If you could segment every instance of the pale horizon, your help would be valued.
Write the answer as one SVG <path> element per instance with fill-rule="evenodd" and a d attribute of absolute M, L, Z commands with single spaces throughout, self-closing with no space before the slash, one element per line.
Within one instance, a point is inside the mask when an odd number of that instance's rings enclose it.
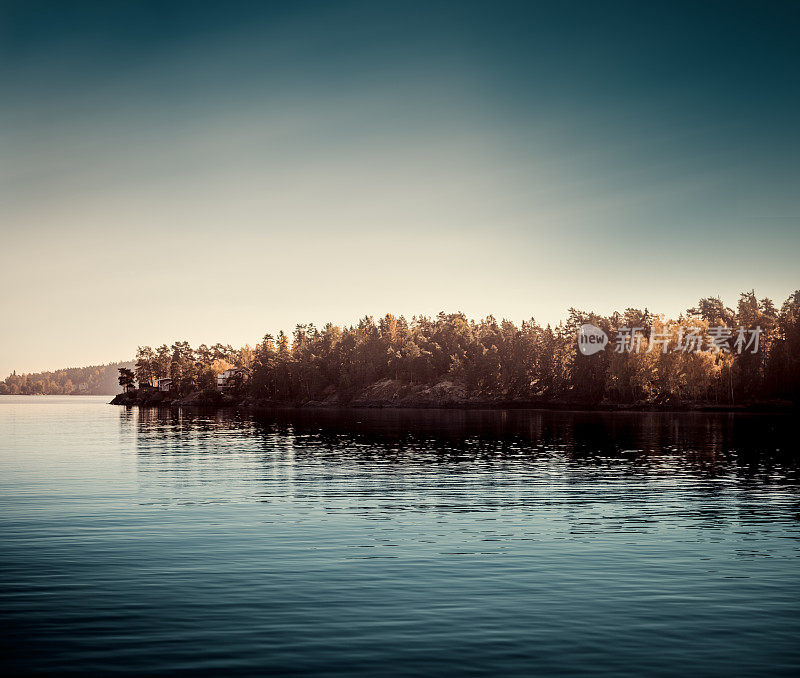
<path fill-rule="evenodd" d="M 468 318 L 477 321 L 493 314 L 497 320 L 510 320 L 518 325 L 524 320 L 534 319 L 542 326 L 550 325 L 554 327 L 560 322 L 566 320 L 568 313 L 566 308 L 562 315 L 552 320 L 548 320 L 534 314 L 520 316 L 500 315 L 489 313 L 471 314 L 460 308 L 443 309 L 422 313 L 397 313 L 390 309 L 377 313 L 366 313 L 348 320 L 318 319 L 301 319 L 297 322 L 271 327 L 249 339 L 236 338 L 229 340 L 224 337 L 206 336 L 201 333 L 170 336 L 163 334 L 154 335 L 157 339 L 143 339 L 132 344 L 128 355 L 122 357 L 97 360 L 88 358 L 79 362 L 67 362 L 51 367 L 46 366 L 23 369 L 13 367 L 1 375 L 6 377 L 14 371 L 18 374 L 53 372 L 60 369 L 123 362 L 134 362 L 137 347 L 147 345 L 155 347 L 164 344 L 170 345 L 176 341 L 187 341 L 194 346 L 204 344 L 211 345 L 219 343 L 237 348 L 247 345 L 253 347 L 262 340 L 265 334 L 277 335 L 282 329 L 289 337 L 297 324 L 313 324 L 320 330 L 328 321 L 341 327 L 357 325 L 359 320 L 365 316 L 373 316 L 376 320 L 388 313 L 404 317 L 410 321 L 414 315 L 433 317 L 441 311 L 448 313 L 464 312 Z M 594 312 L 602 316 L 607 316 L 616 311 L 621 312 L 628 308 L 648 309 L 652 314 L 661 315 L 668 319 L 675 319 L 699 300 L 695 300 L 677 311 L 668 313 L 644 304 L 628 304 L 612 308 L 574 306 L 577 310 Z M 778 308 L 794 290 L 781 297 L 772 297 L 755 290 L 759 299 L 766 297 L 771 298 Z M 721 297 L 726 306 L 735 308 L 737 302 Z M 704 296 L 717 297 L 716 293 Z"/>

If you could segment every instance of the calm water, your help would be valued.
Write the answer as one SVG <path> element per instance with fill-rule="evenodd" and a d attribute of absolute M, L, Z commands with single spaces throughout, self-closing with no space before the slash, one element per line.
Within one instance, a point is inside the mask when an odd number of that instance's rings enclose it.
<path fill-rule="evenodd" d="M 526 412 L 415 412 L 381 411 L 276 413 L 259 420 L 233 414 L 196 414 L 126 410 L 96 398 L 0 397 L 0 615 L 5 669 L 15 672 L 371 675 L 796 675 L 800 669 L 800 456 L 792 418 L 738 415 L 588 414 Z"/>

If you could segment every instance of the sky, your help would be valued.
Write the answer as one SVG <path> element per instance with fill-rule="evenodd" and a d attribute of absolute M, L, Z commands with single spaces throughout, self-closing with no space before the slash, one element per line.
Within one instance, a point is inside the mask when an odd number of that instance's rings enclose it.
<path fill-rule="evenodd" d="M 256 344 L 266 332 L 289 331 L 299 322 L 352 324 L 365 315 L 451 313 L 556 323 L 573 307 L 602 313 L 634 306 L 675 317 L 702 297 L 719 295 L 731 306 L 746 289 L 781 302 L 800 285 L 800 126 L 800 5 L 792 2 L 423 2 L 64 2 L 0 1 L 0 375 L 130 359 L 138 346 L 173 342 Z"/>

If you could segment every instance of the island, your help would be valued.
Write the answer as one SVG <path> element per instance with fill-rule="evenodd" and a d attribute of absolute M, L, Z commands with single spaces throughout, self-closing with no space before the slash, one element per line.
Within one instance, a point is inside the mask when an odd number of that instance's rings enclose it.
<path fill-rule="evenodd" d="M 568 318 L 554 327 L 530 319 L 519 324 L 489 316 L 476 322 L 461 313 L 440 313 L 434 317 L 366 316 L 353 326 L 298 324 L 292 334 L 265 335 L 255 347 L 222 345 L 192 347 L 186 340 L 156 347 L 139 346 L 134 368 L 119 368 L 119 382 L 124 391 L 113 399 L 112 404 L 146 407 L 181 406 L 224 407 L 522 407 L 618 409 L 734 409 L 782 410 L 796 408 L 800 400 L 800 291 L 795 292 L 779 308 L 769 299 L 758 299 L 753 291 L 742 294 L 735 309 L 725 306 L 718 297 L 705 298 L 674 320 L 634 307 L 606 316 L 570 308 Z"/>

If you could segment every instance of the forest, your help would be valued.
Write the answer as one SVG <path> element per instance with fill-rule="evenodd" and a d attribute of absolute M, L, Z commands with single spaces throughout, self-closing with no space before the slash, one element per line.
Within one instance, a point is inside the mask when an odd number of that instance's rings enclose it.
<path fill-rule="evenodd" d="M 753 291 L 741 294 L 735 308 L 726 307 L 719 297 L 704 298 L 674 320 L 634 307 L 606 316 L 570 308 L 567 319 L 554 327 L 527 320 L 518 324 L 490 316 L 475 322 L 461 313 L 439 313 L 436 317 L 366 316 L 353 326 L 298 324 L 292 334 L 265 335 L 255 347 L 199 346 L 196 350 L 184 341 L 156 348 L 140 347 L 136 357 L 136 379 L 145 384 L 159 377 L 172 377 L 180 393 L 214 388 L 217 373 L 233 365 L 249 368 L 251 377 L 242 387 L 241 396 L 295 404 L 322 401 L 344 404 L 357 400 L 377 384 L 456 388 L 462 399 L 491 402 L 636 403 L 651 404 L 706 403 L 724 405 L 781 400 L 800 401 L 800 291 L 795 292 L 779 308 L 769 299 L 758 299 Z M 587 322 L 603 330 L 611 340 L 605 350 L 595 355 L 582 355 L 575 340 L 580 327 Z M 631 328 L 642 328 L 635 349 L 620 348 L 618 339 Z M 738 329 L 758 335 L 758 345 L 734 346 Z M 681 348 L 681 340 L 692 333 L 705 339 L 689 351 Z M 719 339 L 718 327 L 730 328 L 730 337 Z"/>
<path fill-rule="evenodd" d="M 461 313 L 440 313 L 434 317 L 366 316 L 353 326 L 298 324 L 291 334 L 266 335 L 255 346 L 201 345 L 194 349 L 186 340 L 156 347 L 139 346 L 134 362 L 8 376 L 0 385 L 0 394 L 105 394 L 119 392 L 118 369 L 133 367 L 139 384 L 150 384 L 162 377 L 172 378 L 178 394 L 215 389 L 216 375 L 231 367 L 247 367 L 251 378 L 239 387 L 239 396 L 293 404 L 322 401 L 343 404 L 358 400 L 381 384 L 393 388 L 441 387 L 465 401 L 587 404 L 606 403 L 663 405 L 689 403 L 736 405 L 751 402 L 787 401 L 800 402 L 800 291 L 795 292 L 779 307 L 751 291 L 742 294 L 732 309 L 716 297 L 705 297 L 674 320 L 634 307 L 606 316 L 570 308 L 567 319 L 555 326 L 541 325 L 532 319 L 517 323 L 488 316 L 476 322 Z M 580 326 L 589 323 L 606 332 L 610 345 L 595 355 L 581 355 L 576 339 Z M 758 346 L 736 347 L 735 339 L 737 329 L 758 330 Z M 690 351 L 681 349 L 681 341 L 693 331 L 705 339 Z M 621 340 L 631 328 L 640 328 L 635 347 L 622 347 Z M 731 336 L 720 342 L 710 340 L 717 327 L 731 328 Z"/>
<path fill-rule="evenodd" d="M 106 395 L 118 392 L 118 369 L 123 368 L 133 368 L 133 362 L 120 362 L 111 364 L 74 368 L 68 368 L 47 372 L 24 374 L 13 373 L 0 383 L 0 395 Z"/>

